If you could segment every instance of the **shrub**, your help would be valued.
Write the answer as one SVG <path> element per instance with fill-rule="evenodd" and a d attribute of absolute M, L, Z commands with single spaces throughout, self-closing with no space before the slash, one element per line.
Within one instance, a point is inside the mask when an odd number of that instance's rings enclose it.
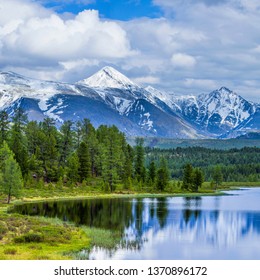
<path fill-rule="evenodd" d="M 7 233 L 8 229 L 5 223 L 1 221 L 0 222 L 0 240 L 2 240 L 2 239 L 6 233 Z"/>
<path fill-rule="evenodd" d="M 8 248 L 4 250 L 4 254 L 9 255 L 15 255 L 17 251 L 16 249 L 12 248 Z"/>
<path fill-rule="evenodd" d="M 23 235 L 22 235 L 18 237 L 14 238 L 14 242 L 17 243 L 24 243 L 39 242 L 43 242 L 44 240 L 43 236 L 41 234 L 37 233 L 28 233 Z"/>

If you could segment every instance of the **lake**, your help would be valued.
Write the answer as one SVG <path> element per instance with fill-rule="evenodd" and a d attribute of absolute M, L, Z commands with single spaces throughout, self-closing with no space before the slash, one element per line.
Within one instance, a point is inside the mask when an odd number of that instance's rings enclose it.
<path fill-rule="evenodd" d="M 114 249 L 95 248 L 90 252 L 81 252 L 81 258 L 98 259 L 199 259 L 207 260 L 216 259 L 239 259 L 243 260 L 250 259 L 260 259 L 260 188 L 245 188 L 238 190 L 225 192 L 229 195 L 217 196 L 137 198 L 90 199 L 41 203 L 30 203 L 16 206 L 14 211 L 24 214 L 35 215 L 41 215 L 47 217 L 57 217 L 65 221 L 71 221 L 78 225 L 83 225 L 116 231 L 120 232 L 121 240 Z"/>

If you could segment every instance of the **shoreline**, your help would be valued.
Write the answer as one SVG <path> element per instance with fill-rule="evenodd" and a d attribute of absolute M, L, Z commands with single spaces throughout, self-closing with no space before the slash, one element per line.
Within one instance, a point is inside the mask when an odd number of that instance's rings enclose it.
<path fill-rule="evenodd" d="M 6 204 L 7 208 L 11 207 L 18 204 L 43 202 L 54 201 L 68 201 L 73 200 L 96 199 L 101 199 L 124 198 L 148 198 L 153 197 L 151 198 L 162 197 L 185 197 L 208 196 L 214 196 L 229 195 L 224 193 L 226 191 L 237 190 L 245 187 L 250 188 L 260 187 L 260 182 L 255 182 L 251 183 L 251 182 L 247 185 L 240 182 L 236 184 L 232 182 L 230 186 L 229 185 L 225 185 L 221 187 L 216 190 L 205 189 L 200 192 L 175 192 L 169 193 L 171 192 L 160 193 L 138 192 L 124 192 L 104 193 L 100 192 L 94 193 L 88 193 L 85 195 L 73 195 L 65 196 L 43 197 L 35 197 L 31 198 L 27 197 L 24 197 L 20 199 L 13 200 L 10 205 Z"/>

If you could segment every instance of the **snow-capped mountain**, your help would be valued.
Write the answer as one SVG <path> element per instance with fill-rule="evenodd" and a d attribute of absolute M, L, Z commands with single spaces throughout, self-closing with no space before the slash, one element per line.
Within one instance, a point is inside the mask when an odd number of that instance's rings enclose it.
<path fill-rule="evenodd" d="M 17 107 L 22 107 L 26 112 L 30 120 L 36 120 L 40 121 L 47 117 L 55 119 L 58 125 L 67 120 L 77 121 L 84 118 L 88 118 L 96 127 L 102 124 L 110 125 L 115 124 L 122 131 L 129 135 L 153 136 L 170 137 L 191 138 L 204 137 L 201 133 L 173 113 L 170 115 L 154 105 L 145 100 L 147 92 L 114 69 L 110 67 L 105 67 L 91 77 L 75 84 L 71 84 L 48 81 L 43 81 L 26 78 L 11 72 L 4 72 L 0 73 L 0 109 L 5 109 L 11 116 Z M 142 104 L 141 108 L 138 104 Z"/>
<path fill-rule="evenodd" d="M 81 81 L 78 82 L 78 84 L 81 84 L 100 89 L 113 88 L 121 89 L 126 90 L 128 89 L 131 90 L 135 88 L 139 88 L 139 86 L 135 84 L 129 79 L 121 73 L 112 67 L 106 66 L 96 73 L 90 77 Z"/>
<path fill-rule="evenodd" d="M 252 129 L 259 130 L 260 128 L 259 115 L 260 109 L 259 105 L 253 103 L 246 100 L 234 92 L 222 86 L 221 88 L 210 93 L 206 94 L 201 94 L 197 96 L 182 96 L 180 97 L 172 95 L 168 95 L 163 94 L 163 98 L 161 98 L 162 93 L 154 90 L 148 89 L 151 94 L 154 93 L 154 98 L 158 97 L 167 104 L 175 112 L 180 115 L 191 124 L 212 134 L 218 136 L 223 134 L 230 135 L 233 130 L 239 130 L 241 134 L 246 129 Z"/>
<path fill-rule="evenodd" d="M 179 105 L 181 109 L 182 115 L 191 122 L 201 127 L 209 132 L 217 135 L 225 133 L 237 127 L 255 113 L 257 105 L 247 101 L 243 98 L 235 93 L 224 87 L 223 87 L 218 90 L 216 90 L 208 94 L 201 94 L 197 97 L 192 97 L 184 98 L 176 100 Z"/>
<path fill-rule="evenodd" d="M 86 86 L 94 89 L 98 95 L 102 98 L 105 103 L 117 111 L 122 115 L 127 114 L 131 105 L 136 99 L 141 98 L 145 98 L 144 93 L 144 89 L 135 84 L 125 76 L 113 68 L 108 66 L 103 68 L 92 76 L 88 78 L 78 82 L 77 85 Z"/>
<path fill-rule="evenodd" d="M 180 97 L 160 91 L 151 87 L 143 88 L 133 82 L 121 73 L 111 67 L 104 67 L 92 76 L 73 84 L 49 81 L 43 81 L 27 78 L 12 72 L 0 72 L 0 110 L 6 110 L 11 116 L 17 107 L 22 107 L 28 115 L 29 119 L 41 121 L 46 117 L 50 117 L 56 120 L 58 126 L 66 120 L 77 121 L 87 117 L 96 127 L 102 124 L 110 125 L 115 124 L 122 131 L 131 136 L 152 136 L 178 138 L 197 138 L 217 136 L 224 134 L 232 136 L 231 131 L 237 129 L 241 132 L 245 127 L 259 129 L 259 106 L 249 102 L 225 87 L 207 94 L 202 94 L 198 96 L 188 96 Z"/>

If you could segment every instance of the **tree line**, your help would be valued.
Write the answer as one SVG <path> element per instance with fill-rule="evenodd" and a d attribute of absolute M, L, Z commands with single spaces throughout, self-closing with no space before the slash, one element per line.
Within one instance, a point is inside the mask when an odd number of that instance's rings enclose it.
<path fill-rule="evenodd" d="M 220 181 L 231 182 L 255 182 L 260 181 L 260 149 L 256 147 L 246 147 L 239 149 L 235 148 L 227 150 L 222 150 L 199 147 L 193 147 L 169 149 L 150 148 L 145 148 L 146 160 L 147 163 L 154 161 L 155 163 L 159 162 L 162 156 L 167 161 L 171 178 L 177 180 L 182 180 L 184 173 L 184 166 L 191 164 L 195 169 L 198 168 L 202 171 L 205 181 L 215 181 L 216 174 L 221 177 Z M 222 144 L 225 145 L 224 139 Z"/>
<path fill-rule="evenodd" d="M 39 182 L 48 183 L 58 183 L 66 186 L 92 183 L 97 184 L 105 190 L 113 192 L 118 185 L 124 189 L 130 189 L 134 185 L 142 187 L 148 185 L 152 188 L 157 190 L 162 191 L 168 182 L 169 176 L 166 161 L 162 159 L 158 166 L 151 162 L 148 172 L 145 166 L 145 155 L 142 138 L 137 138 L 135 147 L 131 147 L 127 142 L 124 134 L 118 130 L 117 126 L 110 126 L 102 125 L 96 129 L 88 119 L 74 123 L 70 121 L 65 121 L 58 130 L 55 125 L 55 121 L 49 117 L 40 122 L 34 121 L 28 121 L 27 115 L 21 109 L 17 109 L 11 121 L 5 111 L 0 112 L 0 143 L 1 145 L 0 154 L 2 166 L 0 166 L 1 175 L 6 174 L 7 177 L 1 176 L 8 184 L 0 182 L 1 188 L 8 196 L 8 202 L 19 185 L 33 186 Z M 11 164 L 15 165 L 17 175 L 12 178 Z M 8 191 L 8 185 L 12 184 L 12 191 Z M 14 184 L 13 180 L 17 180 L 17 184 Z"/>
<path fill-rule="evenodd" d="M 204 181 L 212 181 L 216 187 L 223 181 L 260 181 L 260 148 L 249 148 L 225 150 L 215 150 L 198 147 L 168 149 L 144 148 L 144 139 L 137 137 L 134 148 L 127 143 L 125 134 L 119 131 L 117 127 L 102 125 L 96 129 L 87 118 L 77 122 L 65 121 L 58 130 L 53 119 L 47 117 L 42 121 L 28 121 L 27 115 L 19 108 L 15 112 L 11 120 L 5 111 L 0 112 L 0 192 L 6 194 L 8 203 L 12 196 L 17 196 L 22 186 L 29 187 L 42 187 L 46 184 L 53 184 L 59 186 L 94 186 L 97 190 L 106 191 L 125 190 L 156 191 L 161 192 L 169 189 L 169 179 L 178 180 L 178 186 L 184 191 L 197 192 Z"/>

